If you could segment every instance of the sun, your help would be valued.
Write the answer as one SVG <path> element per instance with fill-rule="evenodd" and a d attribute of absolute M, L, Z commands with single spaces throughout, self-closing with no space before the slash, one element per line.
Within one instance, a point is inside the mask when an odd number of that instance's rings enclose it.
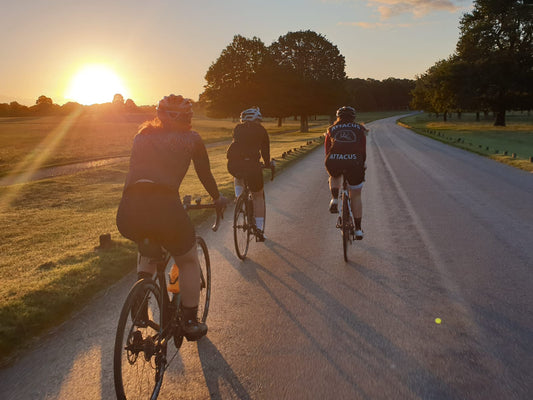
<path fill-rule="evenodd" d="M 103 103 L 112 102 L 113 98 L 115 94 L 121 94 L 125 100 L 129 96 L 128 91 L 117 74 L 110 68 L 105 65 L 99 64 L 91 64 L 85 66 L 76 73 L 71 82 L 69 87 L 66 92 L 65 97 L 67 100 L 76 102 L 85 105 L 99 104 Z"/>

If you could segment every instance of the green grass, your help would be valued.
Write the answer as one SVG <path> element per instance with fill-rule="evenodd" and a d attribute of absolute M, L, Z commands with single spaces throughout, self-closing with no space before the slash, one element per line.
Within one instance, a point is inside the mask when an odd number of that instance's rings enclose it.
<path fill-rule="evenodd" d="M 80 173 L 0 188 L 0 251 L 2 255 L 0 261 L 0 364 L 7 362 L 38 335 L 68 318 L 71 313 L 85 304 L 99 291 L 109 286 L 134 269 L 136 250 L 134 244 L 120 236 L 115 225 L 115 216 L 129 162 L 122 163 L 87 170 Z M 271 155 L 278 160 L 277 173 L 281 172 L 291 164 L 318 146 L 322 146 L 327 120 L 311 121 L 311 131 L 305 134 L 297 132 L 299 121 L 291 121 L 278 128 L 274 120 L 265 122 L 271 136 Z M 233 197 L 233 178 L 227 173 L 225 152 L 227 143 L 208 148 L 213 173 L 221 191 L 228 197 Z M 181 195 L 189 194 L 207 199 L 207 195 L 191 167 L 180 189 Z M 236 124 L 230 121 L 219 121 L 222 133 L 217 133 L 216 121 L 202 121 L 203 131 L 219 139 L 227 136 L 227 130 Z M 110 233 L 114 246 L 108 250 L 96 250 L 100 234 Z M 214 216 L 211 211 L 190 214 L 196 223 Z M 381 113 L 372 118 L 390 116 Z M 291 149 L 291 154 L 281 157 Z"/>
<path fill-rule="evenodd" d="M 401 119 L 400 122 L 419 134 L 425 135 L 454 146 L 462 148 L 513 166 L 522 169 L 533 172 L 533 162 L 530 162 L 530 157 L 533 157 L 533 117 L 523 113 L 511 113 L 507 115 L 507 127 L 494 127 L 492 121 L 482 120 L 476 122 L 474 114 L 463 114 L 461 119 L 454 118 L 444 122 L 428 114 L 419 114 Z"/>

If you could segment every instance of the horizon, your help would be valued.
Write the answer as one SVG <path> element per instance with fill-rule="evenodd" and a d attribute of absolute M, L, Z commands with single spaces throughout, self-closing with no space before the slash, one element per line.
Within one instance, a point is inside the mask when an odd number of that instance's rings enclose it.
<path fill-rule="evenodd" d="M 34 0 L 30 10 L 19 1 L 6 5 L 0 18 L 0 32 L 9 39 L 2 43 L 2 53 L 6 55 L 0 67 L 0 76 L 7 77 L 0 87 L 0 103 L 16 102 L 30 107 L 43 94 L 59 105 L 78 100 L 66 97 L 76 75 L 85 67 L 96 64 L 105 66 L 126 93 L 115 92 L 133 100 L 139 106 L 156 104 L 160 98 L 170 93 L 181 94 L 196 101 L 204 89 L 206 72 L 237 33 L 248 38 L 257 37 L 267 46 L 289 32 L 311 30 L 322 35 L 336 47 L 345 58 L 347 78 L 384 80 L 388 78 L 415 79 L 438 61 L 454 53 L 459 34 L 459 18 L 471 9 L 473 0 L 296 0 L 290 1 L 274 0 L 268 4 L 257 1 L 234 0 L 230 5 L 208 0 L 193 3 L 168 3 L 163 1 L 147 4 L 137 0 L 126 2 L 122 0 L 112 3 L 96 0 L 91 3 L 73 4 L 65 0 Z M 86 83 L 74 96 L 82 97 L 82 92 L 96 89 Z M 112 94 L 110 99 L 95 104 L 112 102 Z"/>

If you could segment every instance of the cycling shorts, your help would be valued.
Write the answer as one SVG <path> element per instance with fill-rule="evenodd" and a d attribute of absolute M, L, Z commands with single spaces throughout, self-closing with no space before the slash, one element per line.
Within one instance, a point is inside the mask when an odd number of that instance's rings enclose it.
<path fill-rule="evenodd" d="M 194 228 L 187 213 L 184 209 L 178 193 L 162 186 L 148 183 L 138 183 L 127 188 L 123 195 L 117 214 L 117 227 L 123 236 L 137 243 L 146 238 L 152 239 L 160 244 L 174 256 L 180 256 L 188 252 L 196 242 Z"/>
<path fill-rule="evenodd" d="M 247 183 L 249 187 L 252 192 L 258 192 L 262 190 L 264 186 L 262 169 L 259 161 L 249 160 L 235 160 L 230 159 L 227 164 L 228 170 L 231 175 L 239 179 L 244 179 Z"/>
<path fill-rule="evenodd" d="M 344 158 L 335 153 L 331 153 L 326 156 L 325 165 L 328 174 L 333 177 L 338 177 L 344 174 L 351 188 L 354 189 L 360 188 L 365 180 L 365 171 L 366 169 L 363 163 L 357 159 Z"/>

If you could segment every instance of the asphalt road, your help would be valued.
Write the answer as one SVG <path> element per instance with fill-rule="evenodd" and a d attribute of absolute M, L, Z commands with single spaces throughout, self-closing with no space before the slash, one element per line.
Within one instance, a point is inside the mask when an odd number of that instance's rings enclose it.
<path fill-rule="evenodd" d="M 363 190 L 365 239 L 350 247 L 348 264 L 343 261 L 341 237 L 335 226 L 335 217 L 327 212 L 329 194 L 321 149 L 314 152 L 266 185 L 267 203 L 266 243 L 251 243 L 248 260 L 238 261 L 233 248 L 230 212 L 218 233 L 210 232 L 208 223 L 198 229 L 209 245 L 213 267 L 213 287 L 208 336 L 198 343 L 186 343 L 165 376 L 161 399 L 530 399 L 533 392 L 533 175 L 414 134 L 388 119 L 370 124 L 367 181 Z M 96 298 L 93 303 L 40 341 L 39 345 L 11 366 L 0 371 L 0 399 L 113 399 L 112 357 L 114 334 L 120 307 L 135 277 L 131 275 Z"/>

